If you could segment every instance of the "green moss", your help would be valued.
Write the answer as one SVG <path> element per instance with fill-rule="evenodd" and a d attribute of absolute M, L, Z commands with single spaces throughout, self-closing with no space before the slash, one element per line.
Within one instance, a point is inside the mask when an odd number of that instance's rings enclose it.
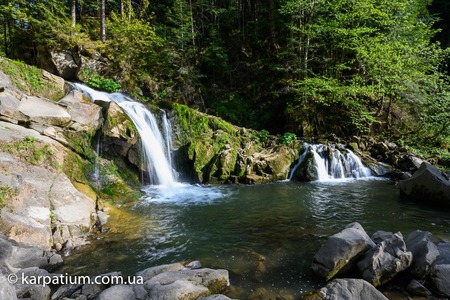
<path fill-rule="evenodd" d="M 92 140 L 94 136 L 95 132 L 91 133 L 84 131 L 65 131 L 65 136 L 68 142 L 69 147 L 74 151 L 90 161 L 93 161 L 95 157 L 95 154 L 92 148 Z"/>
<path fill-rule="evenodd" d="M 0 67 L 5 74 L 9 75 L 13 84 L 20 90 L 29 95 L 40 96 L 52 100 L 60 100 L 65 94 L 65 90 L 61 88 L 57 85 L 44 79 L 43 74 L 43 70 L 36 68 L 37 67 L 27 65 L 19 61 L 10 60 L 5 58 L 0 58 Z"/>
<path fill-rule="evenodd" d="M 18 194 L 18 190 L 17 188 L 13 188 L 9 186 L 4 185 L 0 185 L 0 211 L 7 205 L 9 200 L 10 200 Z"/>
<path fill-rule="evenodd" d="M 58 165 L 54 157 L 54 153 L 50 145 L 38 140 L 31 136 L 27 136 L 21 140 L 20 139 L 4 144 L 0 145 L 0 149 L 13 155 L 23 161 L 29 163 L 33 165 L 48 165 L 56 168 Z"/>
<path fill-rule="evenodd" d="M 93 165 L 84 160 L 77 154 L 73 152 L 69 151 L 64 158 L 64 163 L 62 167 L 63 172 L 67 175 L 70 180 L 85 183 L 87 183 L 86 175 L 88 171 Z"/>

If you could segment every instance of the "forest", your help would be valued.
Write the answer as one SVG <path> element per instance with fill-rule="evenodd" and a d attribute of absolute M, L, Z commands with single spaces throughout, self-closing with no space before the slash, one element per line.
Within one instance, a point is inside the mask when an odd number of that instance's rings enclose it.
<path fill-rule="evenodd" d="M 86 55 L 96 55 L 109 66 L 104 72 L 84 74 L 85 82 L 104 90 L 123 91 L 145 102 L 178 102 L 222 118 L 237 125 L 277 134 L 290 133 L 300 137 L 336 135 L 340 137 L 363 136 L 392 140 L 418 154 L 435 157 L 443 164 L 449 164 L 450 130 L 450 94 L 448 61 L 450 41 L 449 23 L 450 0 L 335 0 L 164 0 L 2 0 L 0 7 L 0 55 L 43 68 L 41 57 L 51 49 L 66 49 Z"/>

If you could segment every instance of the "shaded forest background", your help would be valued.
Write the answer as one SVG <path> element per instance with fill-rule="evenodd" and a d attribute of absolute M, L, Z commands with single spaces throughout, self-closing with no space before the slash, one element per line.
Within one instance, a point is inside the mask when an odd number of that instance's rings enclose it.
<path fill-rule="evenodd" d="M 143 101 L 166 101 L 183 103 L 204 112 L 219 116 L 237 125 L 276 133 L 291 132 L 299 136 L 322 136 L 332 134 L 339 136 L 367 135 L 393 140 L 418 152 L 429 153 L 448 161 L 450 141 L 450 93 L 447 64 L 450 44 L 450 1 L 438 0 L 333 0 L 121 0 L 2 0 L 0 8 L 1 40 L 0 55 L 42 67 L 41 56 L 51 50 L 66 49 L 93 57 L 97 55 L 108 67 L 102 74 L 90 73 L 83 77 L 101 78 L 99 87 L 122 90 Z"/>

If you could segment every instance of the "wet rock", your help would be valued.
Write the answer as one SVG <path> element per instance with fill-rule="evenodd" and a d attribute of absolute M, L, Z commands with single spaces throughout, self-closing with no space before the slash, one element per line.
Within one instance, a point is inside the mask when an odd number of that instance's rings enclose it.
<path fill-rule="evenodd" d="M 363 279 L 371 283 L 372 285 L 377 286 L 381 285 L 387 282 L 397 275 L 397 274 L 410 266 L 412 261 L 412 253 L 406 250 L 406 245 L 401 234 L 402 233 L 395 233 L 392 237 L 382 241 L 375 247 L 365 253 L 363 259 L 358 263 L 358 267 L 362 274 Z"/>
<path fill-rule="evenodd" d="M 335 276 L 348 270 L 356 264 L 358 258 L 359 258 L 368 250 L 374 247 L 375 245 L 359 223 L 353 223 L 348 225 L 344 230 L 330 237 L 323 245 L 314 257 L 312 268 L 315 274 L 327 280 L 329 280 Z"/>
<path fill-rule="evenodd" d="M 342 300 L 346 299 L 351 300 L 389 300 L 381 292 L 377 290 L 374 286 L 362 279 L 334 279 L 324 287 L 320 289 L 311 295 L 304 297 L 305 300 L 317 300 L 321 299 L 334 300 Z"/>
<path fill-rule="evenodd" d="M 413 253 L 413 259 L 411 267 L 411 272 L 414 277 L 418 279 L 422 279 L 426 277 L 429 273 L 434 265 L 437 257 L 439 256 L 439 252 L 437 247 L 432 241 L 432 234 L 427 231 L 423 231 L 418 230 L 411 232 L 406 240 L 407 249 Z"/>
<path fill-rule="evenodd" d="M 437 168 L 427 163 L 422 163 L 418 171 L 416 171 L 410 179 L 399 181 L 398 185 L 402 195 L 419 202 L 423 202 L 425 204 L 433 204 L 442 207 L 450 207 L 450 181 L 447 180 Z"/>

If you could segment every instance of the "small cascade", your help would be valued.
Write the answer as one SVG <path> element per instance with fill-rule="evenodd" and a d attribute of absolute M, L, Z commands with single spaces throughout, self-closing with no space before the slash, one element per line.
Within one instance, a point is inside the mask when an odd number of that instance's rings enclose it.
<path fill-rule="evenodd" d="M 298 161 L 292 170 L 289 176 L 289 181 L 293 178 L 298 169 L 306 163 L 305 172 L 309 172 L 306 177 L 309 179 L 322 181 L 333 180 L 342 180 L 348 178 L 362 178 L 371 176 L 371 170 L 363 165 L 359 157 L 350 150 L 348 148 L 341 152 L 335 145 L 309 144 L 305 143 L 303 152 L 300 156 Z"/>
<path fill-rule="evenodd" d="M 94 90 L 82 84 L 74 83 L 74 87 L 82 92 L 89 97 L 92 101 L 96 100 L 100 100 L 108 102 L 113 101 L 119 105 L 132 120 L 141 138 L 143 153 L 143 160 L 146 164 L 148 170 L 151 177 L 150 180 L 152 184 L 157 184 L 166 187 L 173 187 L 176 183 L 171 164 L 170 154 L 171 142 L 170 143 L 171 135 L 170 125 L 164 112 L 163 117 L 163 123 L 164 137 L 161 132 L 155 117 L 143 104 L 135 101 L 129 97 L 121 93 L 115 93 L 111 94 Z"/>

